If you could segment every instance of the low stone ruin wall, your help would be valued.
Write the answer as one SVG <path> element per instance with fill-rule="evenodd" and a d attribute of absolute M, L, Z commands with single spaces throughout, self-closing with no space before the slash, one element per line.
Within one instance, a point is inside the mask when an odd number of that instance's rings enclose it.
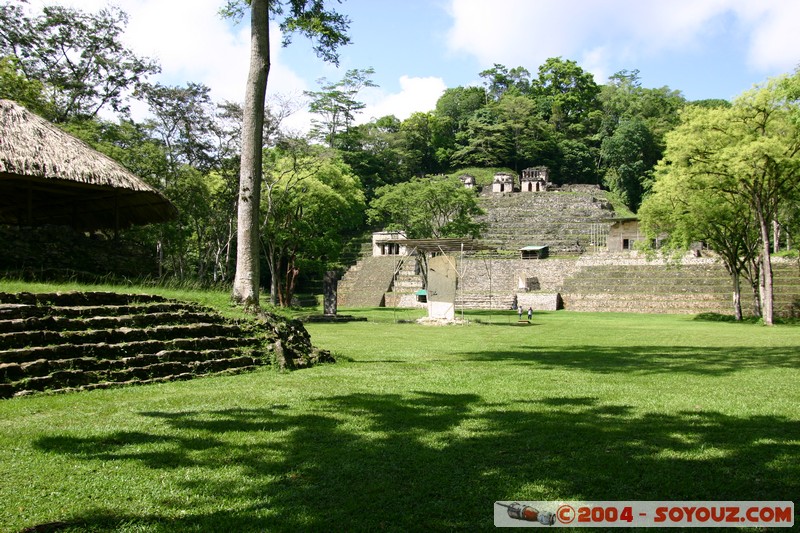
<path fill-rule="evenodd" d="M 662 260 L 652 260 L 634 253 L 601 253 L 583 255 L 575 259 L 522 260 L 518 259 L 466 259 L 461 268 L 463 272 L 460 290 L 470 298 L 462 298 L 465 308 L 483 308 L 508 309 L 508 298 L 516 296 L 517 303 L 525 308 L 532 306 L 534 310 L 563 309 L 581 311 L 604 311 L 689 314 L 706 313 L 732 314 L 731 280 L 721 263 L 713 257 L 696 257 L 688 255 L 676 263 Z M 800 316 L 800 266 L 797 261 L 775 258 L 775 315 L 782 317 Z M 747 306 L 747 295 L 743 293 L 743 303 Z"/>
<path fill-rule="evenodd" d="M 39 391 L 71 391 L 189 379 L 203 375 L 249 371 L 261 366 L 275 364 L 283 368 L 299 368 L 332 359 L 329 353 L 314 349 L 307 332 L 301 323 L 264 314 L 257 320 L 230 320 L 208 308 L 189 302 L 180 302 L 151 295 L 128 295 L 113 293 L 78 293 L 16 294 L 0 293 L 0 398 L 24 395 Z"/>
<path fill-rule="evenodd" d="M 531 308 L 535 311 L 556 311 L 564 308 L 560 293 L 532 292 L 526 292 L 524 293 L 517 293 L 517 305 L 523 309 Z"/>

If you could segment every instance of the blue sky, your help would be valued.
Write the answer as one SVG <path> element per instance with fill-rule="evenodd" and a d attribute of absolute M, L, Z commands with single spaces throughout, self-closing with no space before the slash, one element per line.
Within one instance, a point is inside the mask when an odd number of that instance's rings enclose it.
<path fill-rule="evenodd" d="M 360 98 L 368 104 L 361 120 L 391 114 L 405 119 L 411 112 L 431 110 L 444 88 L 482 83 L 478 73 L 496 63 L 527 68 L 534 75 L 545 58 L 558 56 L 576 61 L 602 84 L 616 71 L 639 69 L 643 86 L 679 89 L 688 99 L 731 98 L 772 76 L 793 71 L 800 63 L 800 0 L 345 0 L 335 8 L 350 18 L 352 44 L 342 49 L 339 69 L 316 58 L 307 42 L 298 36 L 289 48 L 278 48 L 277 28 L 273 28 L 274 55 L 269 84 L 270 99 L 288 101 L 298 110 L 285 123 L 292 129 L 307 129 L 310 117 L 304 110 L 302 91 L 318 89 L 317 79 L 340 80 L 348 69 L 373 67 L 379 88 L 366 90 Z M 115 0 L 131 17 L 125 41 L 140 54 L 160 58 L 163 70 L 158 81 L 169 84 L 201 82 L 211 87 L 214 98 L 241 101 L 248 60 L 248 25 L 233 26 L 216 15 L 224 0 Z M 33 9 L 48 3 L 69 4 L 91 12 L 107 4 L 106 0 L 29 0 Z"/>

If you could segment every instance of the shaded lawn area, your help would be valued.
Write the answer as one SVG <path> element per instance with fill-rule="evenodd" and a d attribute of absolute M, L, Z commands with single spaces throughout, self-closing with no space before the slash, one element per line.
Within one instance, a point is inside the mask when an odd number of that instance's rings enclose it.
<path fill-rule="evenodd" d="M 696 321 L 693 317 L 555 312 L 535 314 L 531 326 L 518 326 L 510 313 L 467 313 L 482 322 L 464 326 L 434 327 L 411 324 L 415 311 L 343 310 L 371 318 L 368 322 L 306 325 L 316 345 L 336 352 L 340 363 L 289 373 L 262 370 L 251 374 L 75 394 L 29 397 L 0 402 L 0 529 L 5 532 L 56 521 L 64 531 L 103 531 L 493 530 L 493 501 L 503 500 L 796 500 L 800 490 L 800 327 Z"/>

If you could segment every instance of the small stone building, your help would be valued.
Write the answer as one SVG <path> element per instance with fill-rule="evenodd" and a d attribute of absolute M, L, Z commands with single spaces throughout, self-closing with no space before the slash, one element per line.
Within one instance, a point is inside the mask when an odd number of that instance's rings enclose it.
<path fill-rule="evenodd" d="M 549 183 L 549 168 L 542 166 L 538 167 L 531 167 L 523 170 L 520 180 L 522 192 L 545 192 Z"/>
<path fill-rule="evenodd" d="M 476 180 L 474 176 L 468 174 L 464 174 L 459 177 L 465 188 L 472 189 L 476 186 Z"/>
<path fill-rule="evenodd" d="M 549 247 L 546 245 L 539 245 L 537 246 L 527 246 L 520 248 L 521 258 L 525 260 L 532 259 L 544 259 L 548 257 L 549 253 Z"/>
<path fill-rule="evenodd" d="M 498 193 L 513 192 L 513 189 L 515 181 L 515 176 L 511 174 L 507 173 L 495 173 L 492 186 L 492 193 Z"/>
<path fill-rule="evenodd" d="M 608 252 L 617 252 L 633 250 L 636 242 L 644 240 L 645 236 L 641 234 L 638 219 L 634 217 L 614 219 L 609 229 L 607 240 Z"/>
<path fill-rule="evenodd" d="M 382 232 L 374 232 L 372 235 L 372 242 L 373 256 L 400 255 L 406 255 L 407 251 L 406 246 L 396 242 L 388 242 L 390 241 L 405 240 L 406 236 L 405 232 L 399 231 L 386 231 Z"/>

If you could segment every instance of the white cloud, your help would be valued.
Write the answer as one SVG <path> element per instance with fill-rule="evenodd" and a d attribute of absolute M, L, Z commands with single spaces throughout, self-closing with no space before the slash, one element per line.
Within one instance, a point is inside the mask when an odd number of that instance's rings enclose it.
<path fill-rule="evenodd" d="M 402 121 L 415 112 L 426 112 L 434 109 L 437 101 L 447 87 L 444 81 L 437 77 L 417 77 L 401 76 L 399 80 L 400 92 L 387 94 L 377 89 L 365 90 L 363 94 L 367 106 L 359 118 L 359 123 L 367 122 L 372 119 L 390 115 L 394 115 Z"/>
<path fill-rule="evenodd" d="M 450 13 L 454 22 L 448 33 L 448 45 L 451 52 L 472 54 L 484 67 L 496 63 L 533 69 L 550 57 L 562 56 L 566 59 L 575 59 L 591 72 L 606 74 L 617 65 L 634 63 L 648 57 L 691 50 L 701 45 L 705 39 L 725 31 L 741 31 L 741 39 L 749 45 L 749 62 L 752 67 L 764 70 L 772 68 L 791 70 L 800 60 L 800 3 L 795 0 L 672 0 L 668 3 L 633 0 L 493 0 L 491 9 L 486 9 L 485 0 L 451 0 Z"/>
<path fill-rule="evenodd" d="M 775 0 L 771 1 L 754 2 L 744 5 L 740 11 L 742 18 L 751 22 L 753 29 L 750 40 L 751 44 L 747 60 L 751 67 L 761 70 L 781 70 L 786 71 L 793 70 L 800 62 L 800 2 L 792 0 Z"/>
<path fill-rule="evenodd" d="M 139 55 L 158 59 L 163 71 L 155 80 L 168 85 L 183 85 L 190 81 L 210 86 L 213 100 L 243 101 L 249 58 L 249 24 L 247 19 L 237 28 L 217 14 L 222 0 L 118 0 L 117 5 L 128 14 L 130 20 L 122 40 Z M 415 78 L 404 76 L 400 78 L 400 93 L 386 94 L 378 89 L 365 91 L 363 95 L 368 104 L 360 118 L 364 121 L 391 114 L 403 119 L 414 112 L 432 110 L 446 87 L 441 78 Z M 293 131 L 308 132 L 312 115 L 305 109 L 303 91 L 309 89 L 309 84 L 288 65 L 282 62 L 283 48 L 277 44 L 282 40 L 278 26 L 273 22 L 271 28 L 271 37 L 275 45 L 271 47 L 272 61 L 268 85 L 268 99 L 272 102 L 287 99 L 296 110 L 284 122 L 285 127 Z M 56 3 L 77 8 L 87 12 L 95 12 L 107 5 L 107 0 L 32 0 L 31 7 L 38 10 L 44 5 Z M 134 105 L 134 116 L 139 119 L 145 117 L 146 109 L 140 105 Z"/>
<path fill-rule="evenodd" d="M 127 3 L 131 19 L 125 37 L 126 42 L 141 54 L 156 57 L 162 65 L 162 78 L 174 85 L 180 85 L 190 82 L 201 82 L 213 88 L 215 97 L 238 101 L 242 98 L 244 82 L 241 73 L 246 72 L 248 57 L 248 42 L 245 32 L 231 33 L 229 21 L 224 20 L 216 13 L 221 3 L 217 0 L 196 0 L 188 5 L 184 2 L 156 0 L 139 0 Z"/>
<path fill-rule="evenodd" d="M 189 82 L 203 83 L 211 88 L 212 96 L 215 100 L 243 101 L 249 58 L 249 25 L 247 20 L 238 28 L 233 28 L 231 21 L 222 18 L 217 12 L 223 3 L 219 0 L 120 0 L 116 3 L 130 18 L 122 41 L 139 55 L 154 58 L 161 64 L 162 71 L 155 80 L 168 85 L 183 85 Z M 273 46 L 271 51 L 273 56 L 268 89 L 270 93 L 299 94 L 307 87 L 305 82 L 288 67 L 281 63 L 281 46 Z M 107 0 L 36 0 L 30 4 L 34 9 L 53 3 L 77 8 L 87 12 L 96 12 L 107 5 Z M 273 23 L 271 28 L 273 39 L 277 42 L 281 39 L 278 27 Z"/>

